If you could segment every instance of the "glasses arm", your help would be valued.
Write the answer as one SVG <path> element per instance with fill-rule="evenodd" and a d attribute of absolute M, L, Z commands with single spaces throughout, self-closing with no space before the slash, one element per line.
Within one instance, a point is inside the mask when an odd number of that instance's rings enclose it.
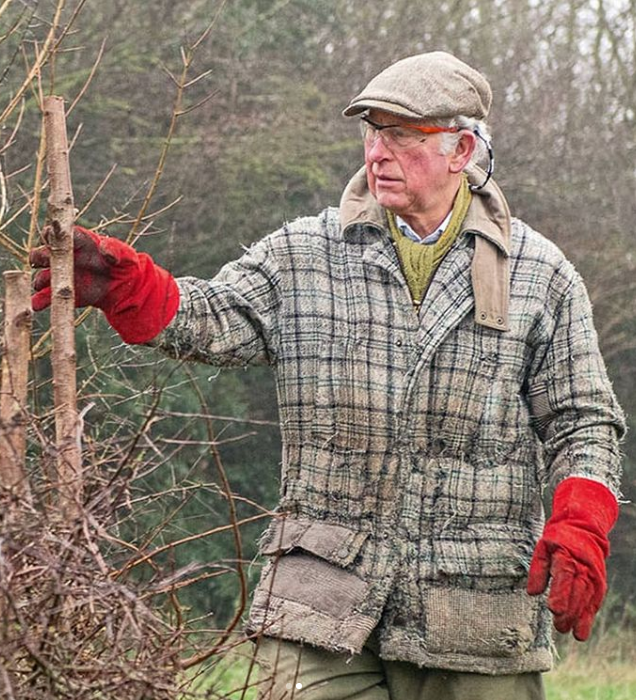
<path fill-rule="evenodd" d="M 455 126 L 448 127 L 436 126 L 426 126 L 409 123 L 401 124 L 388 124 L 382 125 L 374 122 L 366 116 L 362 116 L 361 120 L 370 125 L 374 130 L 379 131 L 389 128 L 404 128 L 417 130 L 425 134 L 446 133 L 458 133 L 462 128 Z"/>
<path fill-rule="evenodd" d="M 488 156 L 488 162 L 485 179 L 481 184 L 477 185 L 473 184 L 469 185 L 470 190 L 474 192 L 481 190 L 484 188 L 491 178 L 494 172 L 495 163 L 494 154 L 491 142 L 483 135 L 478 127 L 475 127 L 472 131 L 478 139 L 480 139 L 484 144 L 487 150 Z"/>

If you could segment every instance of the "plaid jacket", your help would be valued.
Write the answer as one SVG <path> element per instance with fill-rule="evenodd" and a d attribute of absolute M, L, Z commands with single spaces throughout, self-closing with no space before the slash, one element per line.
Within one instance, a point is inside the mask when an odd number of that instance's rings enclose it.
<path fill-rule="evenodd" d="M 371 635 L 382 657 L 434 667 L 495 674 L 545 670 L 550 666 L 550 619 L 542 598 L 531 598 L 524 592 L 529 561 L 543 525 L 542 488 L 574 475 L 597 479 L 618 492 L 620 435 L 624 424 L 598 350 L 588 299 L 581 278 L 556 247 L 521 221 L 510 219 L 505 200 L 494 183 L 473 199 L 461 236 L 439 267 L 418 316 L 414 310 L 382 212 L 367 190 L 361 171 L 345 191 L 340 208 L 295 221 L 260 241 L 211 280 L 180 278 L 181 304 L 176 318 L 155 342 L 171 355 L 224 366 L 269 363 L 276 375 L 283 449 L 280 514 L 263 538 L 262 552 L 270 558 L 253 599 L 249 629 L 340 651 L 358 652 Z"/>

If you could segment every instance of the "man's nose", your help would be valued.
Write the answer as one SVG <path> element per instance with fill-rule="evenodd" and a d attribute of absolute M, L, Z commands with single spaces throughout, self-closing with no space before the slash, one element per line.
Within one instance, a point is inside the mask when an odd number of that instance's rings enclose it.
<path fill-rule="evenodd" d="M 390 158 L 393 154 L 386 145 L 381 133 L 377 133 L 373 142 L 367 146 L 367 156 L 370 161 L 377 162 Z"/>

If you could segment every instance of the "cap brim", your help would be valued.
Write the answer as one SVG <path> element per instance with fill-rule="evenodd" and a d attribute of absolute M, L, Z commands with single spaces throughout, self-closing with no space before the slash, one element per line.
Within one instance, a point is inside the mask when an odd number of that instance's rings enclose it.
<path fill-rule="evenodd" d="M 343 112 L 343 116 L 348 117 L 355 116 L 364 112 L 370 109 L 377 109 L 388 113 L 415 119 L 423 119 L 423 116 L 401 105 L 394 103 L 380 100 L 366 99 L 352 102 Z"/>

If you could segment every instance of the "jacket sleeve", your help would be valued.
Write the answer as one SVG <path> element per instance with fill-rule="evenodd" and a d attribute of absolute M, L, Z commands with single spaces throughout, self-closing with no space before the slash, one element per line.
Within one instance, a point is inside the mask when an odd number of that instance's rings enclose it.
<path fill-rule="evenodd" d="M 566 277 L 569 281 L 554 308 L 549 337 L 540 349 L 538 366 L 530 378 L 528 396 L 537 431 L 544 445 L 548 484 L 552 489 L 565 478 L 572 476 L 589 478 L 605 484 L 617 497 L 620 493 L 621 460 L 619 442 L 625 431 L 624 417 L 614 393 L 599 349 L 597 336 L 593 323 L 591 305 L 583 281 L 571 266 Z"/>
<path fill-rule="evenodd" d="M 279 275 L 268 237 L 255 244 L 239 259 L 224 266 L 211 281 L 186 276 L 177 280 L 180 294 L 180 304 L 177 314 L 168 327 L 150 343 L 175 358 L 199 361 L 219 366 L 244 366 L 250 364 L 272 364 L 276 362 L 277 351 L 280 299 Z"/>

